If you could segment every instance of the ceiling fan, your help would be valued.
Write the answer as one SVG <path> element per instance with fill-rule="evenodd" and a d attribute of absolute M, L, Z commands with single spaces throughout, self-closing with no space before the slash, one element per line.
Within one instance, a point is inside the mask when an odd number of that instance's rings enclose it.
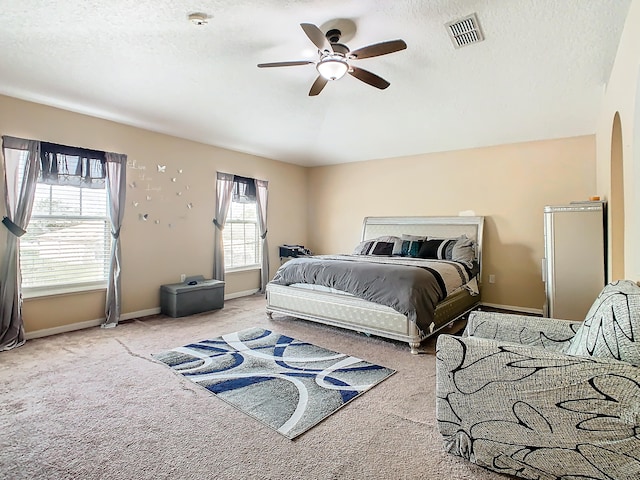
<path fill-rule="evenodd" d="M 377 75 L 366 70 L 351 65 L 350 61 L 393 53 L 407 48 L 406 43 L 400 39 L 373 44 L 351 51 L 346 45 L 339 43 L 342 32 L 338 29 L 331 29 L 325 34 L 315 25 L 307 23 L 301 23 L 302 29 L 318 49 L 319 58 L 317 62 L 307 60 L 282 62 L 264 63 L 256 65 L 260 68 L 292 66 L 314 64 L 319 74 L 309 92 L 309 96 L 315 96 L 319 94 L 328 82 L 340 79 L 347 73 L 360 80 L 379 89 L 385 89 L 391 84 Z"/>

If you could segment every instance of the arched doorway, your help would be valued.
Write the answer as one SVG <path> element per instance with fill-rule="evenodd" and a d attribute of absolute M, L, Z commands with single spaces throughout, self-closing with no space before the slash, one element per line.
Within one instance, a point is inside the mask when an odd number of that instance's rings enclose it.
<path fill-rule="evenodd" d="M 628 169 L 627 177 L 633 180 L 628 182 L 634 195 L 628 197 L 633 202 L 629 211 L 633 219 L 637 218 L 640 213 L 640 67 L 636 79 L 636 85 L 635 106 L 633 116 L 634 127 L 632 137 L 632 150 L 633 160 L 630 174 Z M 640 278 L 640 254 L 636 253 L 635 249 L 631 248 L 629 251 L 633 259 L 633 271 L 626 270 L 626 276 L 631 279 L 636 279 Z M 632 245 L 636 245 L 640 244 L 640 222 L 634 221 L 627 227 L 631 234 L 627 237 L 632 239 Z M 630 259 L 627 259 L 627 265 L 631 264 Z"/>
<path fill-rule="evenodd" d="M 610 219 L 609 223 L 611 230 L 610 241 L 611 239 L 611 268 L 612 280 L 625 279 L 625 253 L 624 255 L 625 241 L 624 237 L 625 229 L 624 213 L 625 209 L 624 200 L 624 183 L 623 150 L 621 123 L 619 114 L 617 111 L 613 121 L 611 147 L 611 183 L 610 196 L 608 208 Z"/>

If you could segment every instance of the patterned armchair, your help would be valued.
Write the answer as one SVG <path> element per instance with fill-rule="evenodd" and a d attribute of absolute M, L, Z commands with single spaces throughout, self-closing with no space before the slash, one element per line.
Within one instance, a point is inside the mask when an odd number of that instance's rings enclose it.
<path fill-rule="evenodd" d="M 640 287 L 630 281 L 620 281 L 606 286 L 597 298 L 583 322 L 473 311 L 462 337 L 441 334 L 437 342 L 437 419 L 445 450 L 491 470 L 528 479 L 584 480 L 589 479 L 640 479 L 640 321 Z"/>

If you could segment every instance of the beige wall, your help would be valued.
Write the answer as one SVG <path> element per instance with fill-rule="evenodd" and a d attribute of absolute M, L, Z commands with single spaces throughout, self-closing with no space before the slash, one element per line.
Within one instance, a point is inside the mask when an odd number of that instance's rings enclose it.
<path fill-rule="evenodd" d="M 313 168 L 309 177 L 310 198 L 309 207 L 309 245 L 315 253 L 349 252 L 359 241 L 364 216 L 405 215 L 455 215 L 464 210 L 474 210 L 476 214 L 485 216 L 483 302 L 529 309 L 542 309 L 544 302 L 544 285 L 541 278 L 541 260 L 544 254 L 543 235 L 543 209 L 545 205 L 588 199 L 596 190 L 595 165 L 595 136 L 585 136 L 565 139 L 506 145 L 494 147 Z M 488 284 L 487 279 L 490 274 L 496 275 L 496 284 Z"/>
<path fill-rule="evenodd" d="M 201 274 L 210 279 L 212 273 L 215 193 L 216 170 L 269 180 L 268 225 L 272 276 L 279 265 L 277 246 L 283 243 L 306 243 L 307 183 L 307 168 L 206 145 L 7 97 L 0 95 L 0 134 L 127 154 L 131 165 L 127 169 L 127 183 L 137 185 L 128 187 L 125 215 L 121 236 L 123 252 L 123 314 L 159 308 L 159 288 L 161 284 L 179 282 L 181 273 Z M 73 323 L 95 320 L 104 317 L 104 292 L 87 293 L 25 300 L 23 313 L 27 332 Z M 230 294 L 256 289 L 259 285 L 259 271 L 228 274 L 225 294 Z M 0 256 L 5 252 L 5 234 L 3 227 L 0 234 Z M 147 213 L 150 219 L 145 222 L 138 219 L 140 213 Z M 166 173 L 158 173 L 157 165 L 166 165 Z M 0 215 L 4 215 L 4 202 L 0 203 Z M 4 199 L 4 193 L 0 184 L 0 196 Z"/>
<path fill-rule="evenodd" d="M 159 307 L 159 285 L 178 281 L 180 273 L 211 275 L 212 266 L 214 179 L 217 170 L 270 180 L 269 217 L 271 276 L 279 264 L 276 246 L 283 243 L 302 243 L 318 253 L 349 252 L 359 240 L 362 219 L 368 215 L 455 215 L 462 210 L 471 210 L 486 217 L 483 302 L 540 310 L 544 301 L 544 288 L 540 274 L 540 261 L 543 255 L 542 214 L 543 205 L 564 203 L 594 195 L 609 196 L 612 118 L 620 111 L 623 142 L 626 214 L 626 270 L 636 279 L 640 277 L 640 258 L 630 246 L 639 244 L 640 230 L 634 220 L 640 207 L 634 173 L 640 154 L 633 150 L 634 122 L 638 109 L 635 98 L 638 80 L 640 33 L 626 27 L 607 93 L 597 135 L 390 159 L 308 169 L 272 160 L 222 149 L 53 108 L 0 96 L 0 134 L 125 153 L 138 168 L 128 168 L 128 183 L 136 182 L 136 188 L 129 187 L 123 231 L 123 313 L 141 312 Z M 104 291 L 25 300 L 24 315 L 27 332 L 103 317 Z M 227 295 L 258 288 L 258 271 L 227 275 Z M 633 0 L 627 25 L 640 22 L 640 0 Z M 5 245 L 5 230 L 0 228 L 0 255 Z M 137 216 L 148 212 L 150 220 L 142 223 Z M 157 165 L 166 165 L 166 174 L 158 174 Z M 487 275 L 496 275 L 496 284 L 488 284 Z"/>
<path fill-rule="evenodd" d="M 614 65 L 607 86 L 596 135 L 597 167 L 597 177 L 598 193 L 613 201 L 609 209 L 617 208 L 614 201 L 618 193 L 623 195 L 624 214 L 624 241 L 613 243 L 623 245 L 624 254 L 609 252 L 609 258 L 624 258 L 624 277 L 636 281 L 640 280 L 640 223 L 638 219 L 640 215 L 640 28 L 640 0 L 633 0 L 625 24 Z M 613 137 L 615 113 L 619 113 L 621 138 L 623 186 L 622 191 L 612 192 L 611 186 L 612 178 L 612 156 L 619 155 Z"/>

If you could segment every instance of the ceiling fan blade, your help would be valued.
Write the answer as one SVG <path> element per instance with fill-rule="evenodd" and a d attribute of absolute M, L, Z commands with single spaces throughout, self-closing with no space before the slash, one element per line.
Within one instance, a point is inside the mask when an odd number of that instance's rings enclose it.
<path fill-rule="evenodd" d="M 257 65 L 259 68 L 276 67 L 292 66 L 312 64 L 316 62 L 308 61 L 289 61 L 287 62 L 282 62 L 262 63 Z"/>
<path fill-rule="evenodd" d="M 319 94 L 328 82 L 329 81 L 320 75 L 319 75 L 313 84 L 309 92 L 309 96 L 315 96 Z"/>
<path fill-rule="evenodd" d="M 366 70 L 355 67 L 351 67 L 348 73 L 358 79 L 370 85 L 380 89 L 385 89 L 391 84 L 385 80 L 377 75 L 370 72 Z"/>
<path fill-rule="evenodd" d="M 350 57 L 358 59 L 373 57 L 396 52 L 407 48 L 406 43 L 401 39 L 395 40 L 387 41 L 363 47 L 350 52 Z"/>
<path fill-rule="evenodd" d="M 312 24 L 306 23 L 302 23 L 301 26 L 304 31 L 309 38 L 316 46 L 320 51 L 327 50 L 332 51 L 332 47 L 320 29 L 316 26 Z"/>

